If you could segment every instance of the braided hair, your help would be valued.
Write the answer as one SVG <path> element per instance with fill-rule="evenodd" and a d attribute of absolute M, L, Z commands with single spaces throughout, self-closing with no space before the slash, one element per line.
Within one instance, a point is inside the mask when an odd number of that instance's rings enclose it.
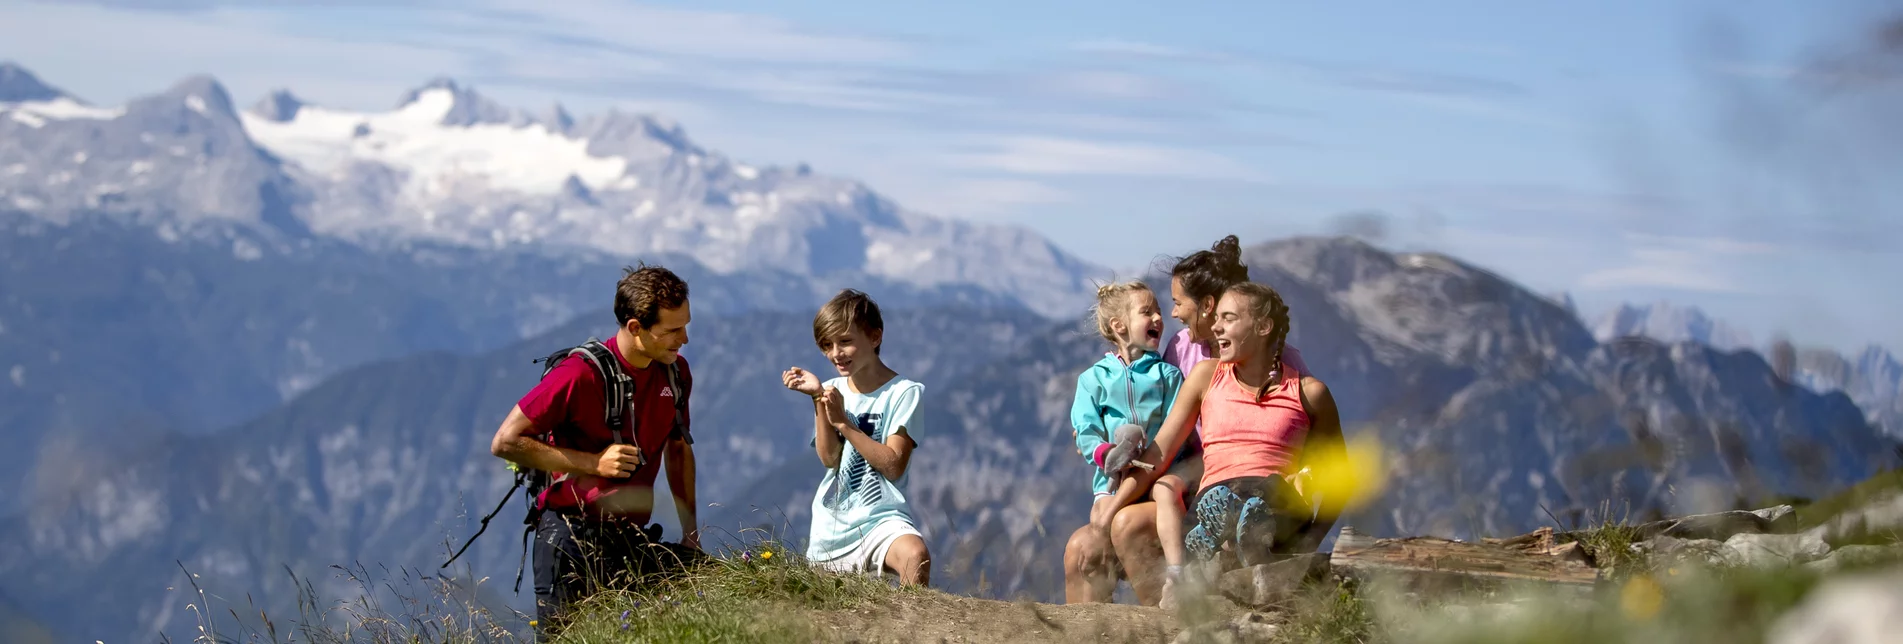
<path fill-rule="evenodd" d="M 1272 350 L 1273 366 L 1265 383 L 1256 396 L 1258 403 L 1268 390 L 1280 384 L 1282 373 L 1282 359 L 1290 324 L 1290 310 L 1277 291 L 1266 285 L 1253 282 L 1242 282 L 1229 287 L 1225 292 L 1250 298 L 1249 309 L 1253 320 L 1258 324 L 1266 319 L 1274 324 L 1269 339 Z"/>
<path fill-rule="evenodd" d="M 1241 249 L 1239 239 L 1232 234 L 1216 242 L 1210 249 L 1198 251 L 1176 261 L 1170 272 L 1171 277 L 1180 281 L 1183 291 L 1192 299 L 1192 304 L 1200 315 L 1202 301 L 1206 299 L 1217 300 L 1233 285 L 1246 282 L 1250 280 L 1248 268 L 1241 263 Z"/>

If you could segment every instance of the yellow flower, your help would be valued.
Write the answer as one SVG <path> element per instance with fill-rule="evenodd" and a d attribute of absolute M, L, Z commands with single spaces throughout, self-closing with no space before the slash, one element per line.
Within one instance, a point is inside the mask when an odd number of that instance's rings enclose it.
<path fill-rule="evenodd" d="M 1356 510 L 1379 497 L 1384 486 L 1387 472 L 1382 448 L 1373 430 L 1364 430 L 1348 440 L 1341 452 L 1328 451 L 1317 454 L 1305 464 L 1306 473 L 1296 476 L 1300 494 L 1314 502 L 1315 495 L 1319 495 L 1319 508 L 1324 514 L 1335 515 Z"/>
<path fill-rule="evenodd" d="M 759 557 L 764 560 L 767 559 L 771 559 L 773 553 L 770 551 L 763 551 Z"/>
<path fill-rule="evenodd" d="M 1620 595 L 1620 604 L 1623 611 L 1628 617 L 1638 620 L 1650 620 L 1661 610 L 1664 599 L 1662 590 L 1650 577 L 1640 576 L 1630 580 L 1622 587 Z"/>

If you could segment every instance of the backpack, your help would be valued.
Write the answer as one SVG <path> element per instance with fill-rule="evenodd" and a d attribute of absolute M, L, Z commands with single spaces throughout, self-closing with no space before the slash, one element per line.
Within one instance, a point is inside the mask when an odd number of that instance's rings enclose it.
<path fill-rule="evenodd" d="M 626 415 L 635 394 L 633 379 L 622 370 L 620 360 L 598 339 L 591 337 L 583 344 L 558 350 L 532 362 L 544 364 L 540 378 L 544 379 L 562 361 L 572 356 L 578 357 L 586 362 L 604 388 L 604 418 L 615 444 L 630 444 L 640 447 L 634 430 L 628 428 Z M 464 553 L 486 529 L 489 523 L 506 505 L 517 489 L 526 487 L 528 509 L 524 521 L 522 564 L 518 568 L 515 591 L 519 591 L 527 554 L 527 540 L 534 531 L 544 510 L 539 497 L 553 481 L 548 472 L 521 466 L 511 462 L 508 467 L 515 472 L 513 485 L 493 510 L 482 518 L 478 530 L 439 569 L 446 568 Z M 669 387 L 674 391 L 675 418 L 669 439 L 680 438 L 690 445 L 694 443 L 686 423 L 688 398 L 692 384 L 691 379 L 682 381 L 677 364 L 666 364 L 665 369 Z M 644 466 L 646 457 L 643 452 L 640 457 Z"/>

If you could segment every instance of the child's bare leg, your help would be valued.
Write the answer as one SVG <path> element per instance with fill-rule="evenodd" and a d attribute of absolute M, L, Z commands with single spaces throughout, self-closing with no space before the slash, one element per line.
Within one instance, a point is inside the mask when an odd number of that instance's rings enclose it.
<path fill-rule="evenodd" d="M 918 536 L 907 534 L 899 537 L 888 547 L 884 561 L 885 568 L 897 574 L 901 585 L 910 586 L 929 586 L 930 570 L 930 555 L 926 544 Z"/>
<path fill-rule="evenodd" d="M 1153 487 L 1152 496 L 1157 505 L 1157 529 L 1166 564 L 1170 566 L 1182 566 L 1185 556 L 1183 529 L 1186 510 L 1182 499 L 1189 485 L 1178 475 L 1171 473 L 1159 478 Z"/>

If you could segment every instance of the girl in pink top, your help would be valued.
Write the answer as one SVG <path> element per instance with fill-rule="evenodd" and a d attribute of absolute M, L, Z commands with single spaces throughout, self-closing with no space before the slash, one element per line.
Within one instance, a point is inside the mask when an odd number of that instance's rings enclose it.
<path fill-rule="evenodd" d="M 1183 324 L 1183 328 L 1173 336 L 1163 352 L 1164 360 L 1187 375 L 1198 364 L 1210 358 L 1215 341 L 1213 331 L 1219 299 L 1231 286 L 1249 282 L 1248 268 L 1241 263 L 1239 239 L 1231 234 L 1220 240 L 1209 249 L 1195 252 L 1178 260 L 1170 270 L 1171 316 Z M 1175 494 L 1155 493 L 1157 530 L 1166 565 L 1161 601 L 1164 607 L 1173 607 L 1175 584 L 1185 558 L 1184 527 L 1188 496 L 1208 477 L 1201 438 L 1202 425 L 1199 421 L 1185 441 L 1184 454 L 1170 467 L 1170 474 L 1188 483 Z M 1287 346 L 1283 358 L 1296 373 L 1307 373 L 1308 369 L 1293 346 Z M 1172 480 L 1166 478 L 1159 482 L 1159 487 L 1171 487 Z"/>
<path fill-rule="evenodd" d="M 1245 567 L 1271 561 L 1272 552 L 1304 551 L 1317 547 L 1336 522 L 1334 516 L 1317 516 L 1287 481 L 1311 452 L 1344 450 L 1336 406 L 1324 383 L 1284 358 L 1289 311 L 1273 288 L 1246 282 L 1229 287 L 1215 308 L 1212 330 L 1217 358 L 1194 365 L 1146 460 L 1157 462 L 1186 442 L 1194 425 L 1201 420 L 1204 473 L 1195 505 L 1196 524 L 1185 538 L 1162 533 L 1165 542 L 1178 537 L 1191 553 L 1205 562 L 1227 545 Z"/>

